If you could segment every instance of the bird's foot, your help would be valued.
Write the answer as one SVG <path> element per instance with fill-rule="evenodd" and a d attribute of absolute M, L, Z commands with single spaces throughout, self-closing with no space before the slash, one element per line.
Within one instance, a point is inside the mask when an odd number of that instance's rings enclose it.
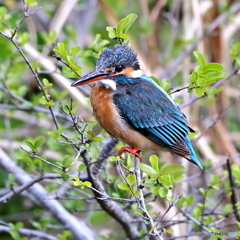
<path fill-rule="evenodd" d="M 134 155 L 140 159 L 140 161 L 142 160 L 142 156 L 140 155 L 141 151 L 141 150 L 136 148 L 122 147 L 118 152 L 118 156 L 119 154 L 120 158 L 124 150 L 125 151 L 126 151 Z"/>

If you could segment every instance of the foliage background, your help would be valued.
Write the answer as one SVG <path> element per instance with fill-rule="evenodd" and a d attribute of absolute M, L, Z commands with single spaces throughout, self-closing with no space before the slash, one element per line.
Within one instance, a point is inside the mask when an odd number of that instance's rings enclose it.
<path fill-rule="evenodd" d="M 24 15 L 24 1 L 0 0 L 0 5 L 6 8 L 7 12 L 1 8 L 0 15 L 0 68 L 0 239 L 126 239 L 148 239 L 209 239 L 209 232 L 238 232 L 240 227 L 239 204 L 240 165 L 239 160 L 240 137 L 239 130 L 239 75 L 240 7 L 239 1 L 203 0 L 170 1 L 164 0 L 141 0 L 137 1 L 89 0 L 39 1 L 37 6 L 25 7 L 25 13 L 32 13 L 16 28 Z M 53 55 L 53 49 L 59 41 L 64 43 L 64 47 L 68 50 L 77 45 L 83 50 L 74 56 L 80 75 L 88 72 L 94 69 L 96 60 L 103 48 L 119 42 L 108 37 L 107 26 L 117 26 L 119 20 L 131 13 L 136 13 L 138 17 L 128 32 L 130 43 L 138 53 L 141 67 L 147 75 L 160 79 L 162 84 L 174 90 L 189 86 L 191 82 L 190 75 L 198 65 L 192 53 L 196 50 L 203 54 L 207 62 L 216 62 L 222 64 L 230 77 L 219 81 L 202 97 L 196 97 L 195 90 L 180 90 L 172 95 L 188 118 L 191 127 L 197 131 L 193 141 L 198 156 L 204 166 L 203 173 L 196 167 L 168 153 L 161 153 L 159 159 L 168 163 L 182 163 L 186 170 L 184 177 L 178 181 L 172 181 L 169 186 L 161 182 L 161 187 L 168 190 L 167 196 L 159 197 L 159 185 L 155 189 L 146 186 L 142 191 L 147 202 L 147 212 L 139 211 L 140 200 L 133 197 L 126 188 L 119 188 L 118 184 L 123 181 L 120 172 L 131 180 L 132 173 L 125 171 L 120 162 L 105 160 L 116 155 L 116 151 L 122 144 L 111 138 L 101 129 L 92 117 L 92 112 L 88 99 L 90 87 L 86 86 L 77 89 L 69 87 L 72 81 L 64 77 L 71 73 Z M 14 45 L 13 40 L 17 43 L 35 70 L 42 85 L 42 90 L 26 62 Z M 140 184 L 133 179 L 131 187 L 137 191 Z M 129 156 L 124 164 L 132 169 Z M 149 164 L 149 155 L 145 155 L 143 163 Z M 112 201 L 111 197 L 127 199 L 124 201 Z M 10 36 L 11 32 L 15 34 L 13 39 L 6 38 L 4 34 Z M 42 162 L 39 158 L 44 159 L 58 167 Z M 58 132 L 52 114 L 58 121 Z M 70 168 L 66 174 L 59 168 Z M 154 179 L 154 174 L 141 170 Z M 158 225 L 155 229 L 150 220 Z M 90 163 L 89 155 L 93 164 L 87 168 Z M 30 5 L 35 1 L 25 1 Z M 30 188 L 29 181 L 35 186 Z M 101 201 L 96 197 L 105 197 Z M 145 235 L 153 231 L 153 235 Z M 231 165 L 227 166 L 227 159 Z M 83 182 L 79 182 L 78 176 Z M 42 97 L 45 92 L 46 98 Z"/>

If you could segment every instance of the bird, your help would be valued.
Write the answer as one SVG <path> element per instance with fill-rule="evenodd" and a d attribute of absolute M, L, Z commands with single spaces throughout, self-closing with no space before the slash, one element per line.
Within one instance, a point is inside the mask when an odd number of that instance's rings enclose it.
<path fill-rule="evenodd" d="M 144 74 L 140 67 L 136 52 L 131 46 L 125 45 L 117 45 L 106 48 L 101 53 L 97 61 L 95 70 L 83 76 L 79 79 L 73 82 L 71 86 L 73 87 L 94 82 L 93 84 L 90 98 L 94 114 L 103 129 L 104 129 L 112 136 L 121 140 L 129 146 L 123 147 L 117 152 L 121 156 L 124 150 L 134 155 L 141 159 L 141 151 L 167 151 L 175 155 L 183 157 L 196 165 L 201 169 L 203 168 L 194 151 L 187 133 L 195 131 L 190 126 L 185 116 L 167 93 L 156 83 L 152 79 Z"/>

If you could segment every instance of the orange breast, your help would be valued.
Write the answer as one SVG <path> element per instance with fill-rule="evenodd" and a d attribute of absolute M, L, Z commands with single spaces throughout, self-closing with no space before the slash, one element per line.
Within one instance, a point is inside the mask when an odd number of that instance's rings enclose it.
<path fill-rule="evenodd" d="M 158 150 L 163 149 L 161 146 L 150 140 L 138 132 L 127 127 L 123 120 L 119 114 L 116 106 L 113 102 L 111 95 L 113 94 L 113 90 L 109 88 L 105 88 L 104 86 L 99 86 L 95 84 L 92 89 L 91 97 L 91 101 L 93 109 L 95 116 L 99 122 L 103 129 L 104 129 L 111 135 L 122 140 L 131 147 L 140 149 L 144 151 L 153 150 Z"/>

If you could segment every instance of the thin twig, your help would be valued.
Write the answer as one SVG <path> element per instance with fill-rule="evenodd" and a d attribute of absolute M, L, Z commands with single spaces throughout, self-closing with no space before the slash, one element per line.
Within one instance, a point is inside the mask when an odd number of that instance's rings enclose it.
<path fill-rule="evenodd" d="M 30 157 L 39 159 L 40 160 L 48 164 L 49 165 L 50 165 L 59 169 L 64 172 L 66 172 L 70 169 L 67 168 L 67 169 L 54 164 L 36 155 L 36 153 L 28 151 L 22 147 L 20 145 L 20 149 L 21 149 L 27 153 L 28 153 Z"/>
<path fill-rule="evenodd" d="M 141 183 L 141 172 L 138 166 L 140 159 L 137 157 L 135 157 L 135 172 L 137 185 L 139 193 L 139 202 L 138 202 L 140 210 L 147 216 L 147 220 L 149 221 L 151 226 L 151 230 L 150 230 L 152 233 L 148 235 L 156 236 L 158 239 L 163 240 L 163 239 L 160 234 L 157 230 L 156 225 L 153 220 L 153 219 L 149 213 L 146 207 L 145 201 L 142 188 L 140 187 Z"/>
<path fill-rule="evenodd" d="M 199 136 L 192 141 L 195 142 L 197 141 L 210 129 L 226 114 L 236 102 L 240 100 L 240 96 L 239 96 L 237 97 L 236 97 L 228 107 L 224 109 L 220 115 L 215 119 L 212 122 L 207 128 L 203 130 Z"/>
<path fill-rule="evenodd" d="M 26 190 L 34 184 L 41 181 L 45 179 L 55 179 L 62 178 L 62 175 L 58 174 L 56 174 L 44 173 L 46 174 L 42 174 L 32 179 L 32 180 L 16 189 L 12 189 L 12 191 L 6 195 L 0 198 L 0 203 L 5 203 L 12 197 L 19 194 L 25 190 Z"/>
<path fill-rule="evenodd" d="M 194 223 L 205 231 L 209 233 L 213 232 L 212 231 L 208 229 L 208 228 L 203 225 L 198 221 L 190 215 L 184 211 L 176 205 L 176 207 L 178 210 L 180 212 L 186 217 Z"/>
<path fill-rule="evenodd" d="M 237 206 L 236 204 L 238 203 L 236 194 L 234 188 L 235 185 L 234 182 L 232 174 L 232 170 L 231 167 L 230 162 L 231 161 L 227 160 L 227 168 L 229 175 L 229 179 L 230 185 L 232 189 L 231 190 L 232 193 L 230 199 L 231 197 L 231 201 L 234 214 L 237 221 L 240 222 L 240 214 L 239 216 Z"/>

